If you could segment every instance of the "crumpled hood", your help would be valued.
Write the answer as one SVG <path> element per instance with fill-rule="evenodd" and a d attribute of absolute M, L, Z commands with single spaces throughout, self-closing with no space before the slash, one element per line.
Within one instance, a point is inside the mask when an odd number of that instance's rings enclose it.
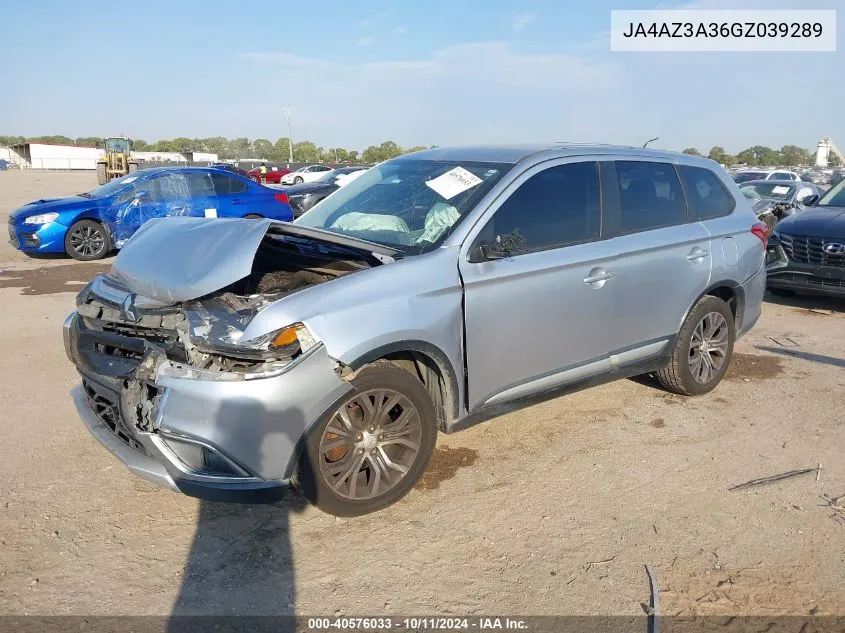
<path fill-rule="evenodd" d="M 169 305 L 203 296 L 229 285 L 250 274 L 254 255 L 272 220 L 213 219 L 184 217 L 154 218 L 145 223 L 123 246 L 113 264 L 109 274 L 117 279 L 131 292 L 162 305 Z"/>
<path fill-rule="evenodd" d="M 79 196 L 71 196 L 71 197 L 47 199 L 42 199 L 31 202 L 17 209 L 10 214 L 10 218 L 15 221 L 24 219 L 31 216 L 51 212 L 61 212 L 70 210 L 81 207 L 91 207 L 98 206 L 98 200 L 91 198 L 87 198 Z"/>
<path fill-rule="evenodd" d="M 777 224 L 776 231 L 783 233 L 814 237 L 826 237 L 840 239 L 845 239 L 845 208 L 839 207 L 811 207 L 805 212 L 786 218 Z"/>
<path fill-rule="evenodd" d="M 395 256 L 399 252 L 387 247 L 317 229 L 266 219 L 238 219 L 170 217 L 149 220 L 126 242 L 112 265 L 109 275 L 116 279 L 130 292 L 147 300 L 143 302 L 146 307 L 164 306 L 199 298 L 233 284 L 251 273 L 255 254 L 268 230 L 360 250 L 367 252 L 382 260 Z"/>

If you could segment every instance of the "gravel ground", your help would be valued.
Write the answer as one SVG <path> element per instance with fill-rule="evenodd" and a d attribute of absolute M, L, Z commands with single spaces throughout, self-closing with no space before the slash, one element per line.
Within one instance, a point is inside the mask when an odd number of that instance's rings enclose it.
<path fill-rule="evenodd" d="M 0 406 L 0 614 L 169 614 L 173 613 L 300 614 L 640 614 L 650 592 L 644 563 L 656 570 L 663 614 L 845 614 L 845 515 L 825 499 L 845 495 L 845 338 L 845 303 L 813 299 L 768 301 L 759 325 L 739 343 L 729 376 L 712 394 L 694 399 L 665 394 L 648 380 L 626 380 L 535 406 L 440 440 L 434 462 L 419 486 L 402 503 L 360 519 L 334 519 L 294 498 L 277 505 L 251 506 L 205 503 L 156 488 L 130 475 L 81 426 L 71 396 L 79 380 L 63 352 L 60 325 L 72 307 L 75 288 L 109 264 L 78 264 L 59 258 L 32 260 L 0 243 L 0 371 L 4 377 Z M 75 193 L 94 187 L 94 174 L 53 174 L 0 171 L 0 218 L 27 200 Z M 820 465 L 822 470 L 745 490 L 728 490 L 747 480 Z"/>

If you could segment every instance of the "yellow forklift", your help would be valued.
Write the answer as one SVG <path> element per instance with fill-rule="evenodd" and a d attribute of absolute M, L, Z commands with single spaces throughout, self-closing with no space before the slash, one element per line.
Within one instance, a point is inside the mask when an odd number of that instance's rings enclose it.
<path fill-rule="evenodd" d="M 97 174 L 98 184 L 102 185 L 108 182 L 112 179 L 124 176 L 139 169 L 137 161 L 133 161 L 130 156 L 130 139 L 123 137 L 111 137 L 104 140 L 105 155 L 97 163 Z"/>

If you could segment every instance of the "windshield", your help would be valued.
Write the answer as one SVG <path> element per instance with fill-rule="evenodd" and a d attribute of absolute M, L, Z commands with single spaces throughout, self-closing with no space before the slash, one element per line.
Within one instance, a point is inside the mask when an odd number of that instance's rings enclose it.
<path fill-rule="evenodd" d="M 816 206 L 845 207 L 845 181 L 844 179 L 830 189 L 821 197 Z"/>
<path fill-rule="evenodd" d="M 108 152 L 120 152 L 125 153 L 129 151 L 129 141 L 125 139 L 117 138 L 110 138 L 105 140 L 105 150 Z"/>
<path fill-rule="evenodd" d="M 761 172 L 740 172 L 735 175 L 733 179 L 737 183 L 741 183 L 750 181 L 755 180 L 760 180 L 765 179 L 767 173 Z"/>
<path fill-rule="evenodd" d="M 119 191 L 124 187 L 138 180 L 139 175 L 135 173 L 131 174 L 114 179 L 103 185 L 101 185 L 83 195 L 86 197 L 99 198 L 107 197 Z"/>
<path fill-rule="evenodd" d="M 746 198 L 753 200 L 766 198 L 770 199 L 785 200 L 790 198 L 795 190 L 795 186 L 773 183 L 759 183 L 743 185 L 740 189 Z"/>
<path fill-rule="evenodd" d="M 512 165 L 495 163 L 453 162 L 400 159 L 383 163 L 370 169 L 296 220 L 296 224 L 325 230 L 385 245 L 411 255 L 427 252 L 438 246 Z"/>

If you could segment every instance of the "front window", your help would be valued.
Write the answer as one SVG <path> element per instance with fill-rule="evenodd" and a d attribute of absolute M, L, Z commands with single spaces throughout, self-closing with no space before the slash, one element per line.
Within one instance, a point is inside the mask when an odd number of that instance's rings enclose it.
<path fill-rule="evenodd" d="M 373 167 L 296 220 L 296 224 L 330 231 L 396 248 L 408 256 L 430 251 L 441 243 L 503 175 L 511 168 L 510 164 L 399 159 Z"/>
<path fill-rule="evenodd" d="M 784 200 L 790 199 L 795 190 L 795 186 L 773 183 L 759 183 L 745 185 L 740 188 L 745 197 L 751 200 L 765 199 Z"/>
<path fill-rule="evenodd" d="M 843 180 L 827 191 L 818 202 L 816 206 L 845 207 L 845 180 Z"/>

